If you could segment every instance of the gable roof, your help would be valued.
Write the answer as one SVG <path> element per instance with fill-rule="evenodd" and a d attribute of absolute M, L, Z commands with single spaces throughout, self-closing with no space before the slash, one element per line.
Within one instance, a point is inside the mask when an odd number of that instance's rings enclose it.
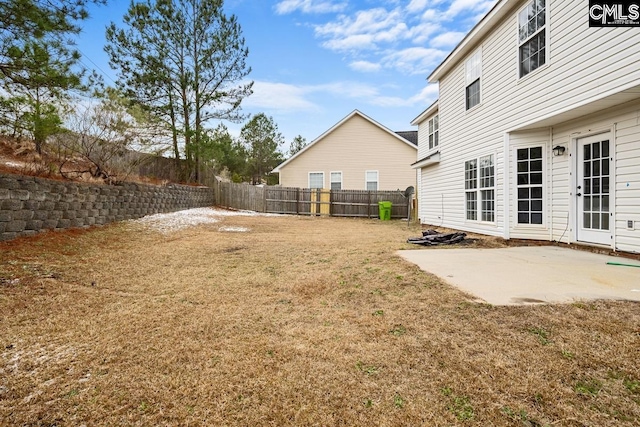
<path fill-rule="evenodd" d="M 521 0 L 499 0 L 492 8 L 467 34 L 463 39 L 435 70 L 431 73 L 427 79 L 430 82 L 437 82 L 466 55 L 477 46 L 479 41 L 491 31 L 494 27 L 503 22 L 505 18 Z"/>
<path fill-rule="evenodd" d="M 377 122 L 356 109 L 336 124 L 322 134 L 291 157 L 273 169 L 272 173 L 279 173 L 280 169 L 301 155 L 313 146 L 318 143 L 340 126 L 356 115 L 366 120 L 372 124 L 395 138 L 399 141 L 417 150 L 417 144 L 414 144 L 408 140 Z M 417 132 L 416 134 L 416 141 L 417 139 Z"/>
<path fill-rule="evenodd" d="M 412 131 L 400 131 L 394 132 L 397 134 L 408 141 L 417 146 L 418 144 L 418 132 L 414 130 L 410 130 Z"/>

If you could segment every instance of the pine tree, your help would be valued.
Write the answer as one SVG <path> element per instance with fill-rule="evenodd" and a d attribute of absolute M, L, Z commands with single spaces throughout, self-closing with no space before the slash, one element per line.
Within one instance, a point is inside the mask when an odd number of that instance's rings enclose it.
<path fill-rule="evenodd" d="M 144 2 L 132 2 L 124 18 L 124 28 L 118 28 L 113 22 L 107 30 L 107 51 L 111 64 L 119 73 L 118 85 L 128 97 L 161 120 L 172 137 L 173 151 L 176 163 L 183 154 L 188 166 L 185 178 L 198 180 L 202 146 L 205 141 L 206 124 L 213 119 L 239 121 L 243 118 L 240 112 L 240 102 L 251 93 L 252 82 L 248 83 L 244 80 L 250 71 L 245 62 L 248 55 L 241 29 L 235 16 L 225 16 L 222 0 L 148 0 Z"/>

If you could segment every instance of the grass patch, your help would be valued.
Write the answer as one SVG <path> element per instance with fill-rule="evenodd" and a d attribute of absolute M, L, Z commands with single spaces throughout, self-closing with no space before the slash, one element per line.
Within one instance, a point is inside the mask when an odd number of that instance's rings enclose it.
<path fill-rule="evenodd" d="M 550 336 L 550 332 L 543 328 L 539 327 L 533 327 L 528 329 L 529 332 L 537 337 L 539 342 L 543 345 L 548 345 L 552 343 L 552 342 L 549 337 Z"/>
<path fill-rule="evenodd" d="M 445 408 L 452 414 L 460 421 L 468 421 L 473 420 L 474 416 L 474 409 L 470 402 L 469 397 L 462 395 L 458 395 L 454 394 L 451 388 L 447 387 L 441 390 L 443 395 L 449 398 L 449 402 Z"/>
<path fill-rule="evenodd" d="M 603 386 L 602 382 L 596 379 L 584 379 L 579 381 L 575 383 L 574 390 L 579 394 L 592 397 L 596 397 L 601 390 Z"/>
<path fill-rule="evenodd" d="M 250 228 L 250 233 L 219 233 L 216 227 L 200 226 L 165 235 L 130 224 L 116 224 L 77 233 L 57 232 L 0 244 L 0 425 L 350 425 L 441 425 L 532 426 L 541 413 L 549 425 L 610 425 L 634 427 L 640 416 L 637 370 L 638 304 L 629 302 L 599 301 L 584 305 L 487 306 L 470 301 L 465 294 L 395 255 L 397 249 L 416 249 L 405 243 L 408 236 L 419 235 L 420 228 L 408 228 L 406 222 L 326 218 L 228 216 L 223 225 Z M 614 380 L 602 372 L 615 366 Z"/>
<path fill-rule="evenodd" d="M 394 336 L 401 336 L 405 334 L 406 332 L 406 328 L 402 325 L 396 325 L 388 332 Z"/>

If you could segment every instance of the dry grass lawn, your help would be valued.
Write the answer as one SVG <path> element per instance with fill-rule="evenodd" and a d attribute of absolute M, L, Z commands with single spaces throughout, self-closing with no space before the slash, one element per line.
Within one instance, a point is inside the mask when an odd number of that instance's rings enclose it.
<path fill-rule="evenodd" d="M 203 225 L 166 235 L 129 223 L 84 231 L 56 233 L 0 244 L 0 424 L 25 426 L 134 425 L 288 426 L 452 426 L 640 426 L 640 304 L 628 302 L 595 302 L 545 306 L 497 307 L 472 302 L 469 297 L 394 255 L 397 249 L 409 249 L 405 238 L 419 234 L 404 222 L 296 217 L 227 217 L 222 223 Z M 220 226 L 251 228 L 247 233 L 219 231 Z"/>

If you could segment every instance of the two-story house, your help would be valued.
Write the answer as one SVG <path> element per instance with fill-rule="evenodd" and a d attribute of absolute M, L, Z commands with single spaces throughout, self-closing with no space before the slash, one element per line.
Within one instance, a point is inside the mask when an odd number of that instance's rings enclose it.
<path fill-rule="evenodd" d="M 416 171 L 409 166 L 416 158 L 417 146 L 415 131 L 393 132 L 360 111 L 355 110 L 272 171 L 279 174 L 279 184 L 286 187 L 315 188 L 337 190 L 358 190 L 381 191 L 403 190 L 416 184 Z"/>
<path fill-rule="evenodd" d="M 411 123 L 419 126 L 419 151 L 415 167 L 419 172 L 419 216 L 422 222 L 507 238 L 547 240 L 596 245 L 623 251 L 640 252 L 640 28 L 589 28 L 589 0 L 500 0 L 427 79 L 439 85 L 439 100 Z"/>

